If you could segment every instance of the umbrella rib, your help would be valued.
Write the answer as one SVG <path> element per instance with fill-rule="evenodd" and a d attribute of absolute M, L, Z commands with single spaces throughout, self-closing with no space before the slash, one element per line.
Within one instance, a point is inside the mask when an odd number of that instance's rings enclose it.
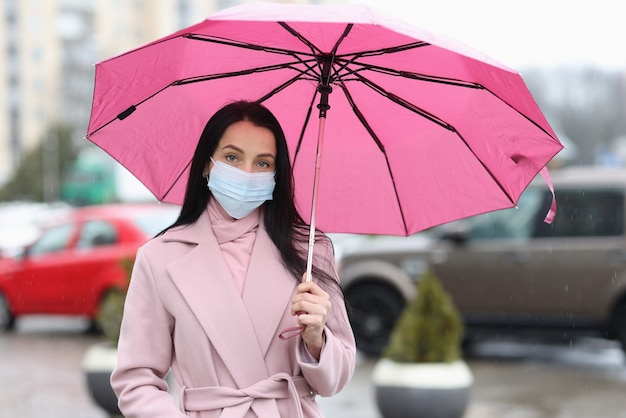
<path fill-rule="evenodd" d="M 309 68 L 313 72 L 315 68 L 307 63 L 314 60 L 319 68 L 319 56 L 323 54 L 317 47 L 284 22 L 277 22 L 286 30 L 295 36 L 310 48 L 311 52 L 309 53 L 287 49 L 259 45 L 232 40 L 224 38 L 206 36 L 195 34 L 182 35 L 188 39 L 225 45 L 239 48 L 248 49 L 283 55 L 287 55 L 291 56 L 298 62 Z M 338 44 L 347 34 L 352 27 L 351 23 L 346 29 L 338 42 L 335 46 L 335 51 L 338 46 Z M 303 59 L 302 56 L 308 56 L 308 59 Z"/>
<path fill-rule="evenodd" d="M 470 145 L 455 127 L 432 114 L 403 99 L 396 95 L 386 91 L 381 87 L 357 73 L 357 76 L 363 83 L 371 88 L 378 93 L 405 108 L 418 114 L 423 117 L 452 132 L 458 137 L 481 165 L 486 172 L 498 186 L 501 190 L 514 205 L 515 201 L 503 186 L 499 179 L 492 172 L 476 154 Z M 492 95 L 493 93 L 488 90 L 483 88 L 485 91 L 489 91 Z M 343 87 L 345 92 L 347 88 Z"/>
<path fill-rule="evenodd" d="M 169 194 L 185 172 L 186 169 L 191 165 L 192 161 L 191 159 L 190 159 L 180 172 L 177 175 L 175 180 L 171 182 L 171 184 L 158 200 L 163 201 Z"/>
<path fill-rule="evenodd" d="M 283 69 L 291 69 L 299 73 L 297 77 L 308 75 L 310 71 L 299 69 L 293 66 L 294 63 L 287 63 L 283 64 L 277 64 L 269 66 L 259 67 L 236 71 L 216 74 L 197 76 L 190 77 L 178 80 L 169 85 L 182 85 L 199 82 L 210 81 L 225 78 L 229 78 L 243 76 L 256 73 L 268 72 Z M 318 78 L 312 77 L 313 80 Z M 311 66 L 308 70 L 312 70 Z"/>
<path fill-rule="evenodd" d="M 480 84 L 474 82 L 470 82 L 458 79 L 443 77 L 398 70 L 392 68 L 357 62 L 353 60 L 348 60 L 344 63 L 340 56 L 336 60 L 342 62 L 342 66 L 346 71 L 355 76 L 362 71 L 369 71 L 376 72 L 392 76 L 396 76 L 429 82 L 476 89 L 485 89 L 485 87 Z M 353 67 L 357 65 L 361 68 L 356 69 L 348 66 L 352 64 Z"/>
<path fill-rule="evenodd" d="M 479 83 L 450 78 L 429 75 L 404 71 L 400 71 L 385 67 L 350 61 L 341 65 L 348 72 L 353 75 L 360 81 L 367 79 L 358 72 L 368 70 L 389 75 L 403 77 L 428 82 L 443 84 L 460 87 L 482 90 L 489 93 L 495 97 L 501 102 L 523 117 L 544 133 L 552 138 L 552 135 L 540 125 L 496 94 L 491 90 Z M 351 63 L 354 65 L 359 65 L 361 69 L 354 69 L 347 66 Z"/>
<path fill-rule="evenodd" d="M 278 24 L 284 29 L 299 40 L 310 49 L 313 56 L 317 56 L 322 54 L 323 52 L 312 43 L 293 28 L 283 21 L 279 21 Z"/>
<path fill-rule="evenodd" d="M 107 126 L 113 122 L 117 119 L 122 120 L 126 119 L 129 116 L 135 111 L 137 107 L 151 98 L 157 95 L 168 88 L 172 86 L 173 83 L 171 83 L 149 95 L 135 104 L 130 106 L 110 120 L 103 124 L 99 127 L 92 131 L 87 133 L 87 137 L 91 136 Z"/>
<path fill-rule="evenodd" d="M 405 235 L 409 235 L 407 223 L 394 178 L 389 159 L 384 146 L 371 126 L 356 104 L 344 83 L 342 81 L 339 85 L 343 91 L 353 111 L 357 118 L 370 135 L 372 139 L 377 145 L 384 157 L 389 175 L 393 186 L 393 188 L 405 233 Z"/>
<path fill-rule="evenodd" d="M 425 42 L 419 41 L 413 43 L 395 46 L 394 47 L 384 48 L 366 51 L 362 51 L 358 53 L 351 53 L 334 55 L 334 62 L 341 62 L 343 63 L 336 73 L 340 73 L 341 69 L 351 64 L 356 64 L 360 65 L 366 69 L 372 69 L 378 66 L 358 62 L 357 60 L 361 58 L 394 53 L 431 45 Z M 387 71 L 392 75 L 394 75 L 398 71 L 385 67 L 378 67 Z M 337 43 L 335 47 L 335 53 L 339 43 Z M 346 31 L 343 35 L 347 35 Z"/>
<path fill-rule="evenodd" d="M 127 108 L 113 118 L 96 129 L 88 133 L 87 136 L 93 135 L 113 122 L 117 119 L 124 120 L 134 112 L 138 106 L 167 89 L 173 86 L 183 85 L 198 82 L 216 80 L 216 79 L 242 76 L 258 72 L 265 72 L 289 68 L 299 73 L 281 85 L 271 91 L 278 92 L 299 79 L 305 79 L 310 72 L 315 72 L 315 68 L 309 65 L 305 62 L 301 61 L 303 65 L 307 66 L 308 71 L 296 68 L 290 63 L 269 66 L 237 71 L 233 72 L 202 76 L 197 76 L 175 81 L 167 85 Z M 310 79 L 317 81 L 319 78 L 314 75 Z M 269 95 L 267 95 L 258 101 L 266 100 Z"/>
<path fill-rule="evenodd" d="M 448 130 L 456 132 L 456 129 L 450 124 L 431 113 L 386 90 L 360 74 L 356 74 L 354 74 L 360 82 L 368 86 L 373 90 L 397 104 L 415 113 Z"/>
<path fill-rule="evenodd" d="M 286 49 L 259 45 L 222 38 L 198 35 L 199 34 L 187 34 L 182 36 L 188 39 L 225 45 L 239 48 L 248 49 L 283 55 L 287 55 L 291 56 L 299 63 L 308 68 L 310 72 L 315 72 L 315 67 L 307 63 L 314 60 L 319 68 L 319 55 L 323 53 L 313 44 L 284 22 L 276 22 L 290 33 L 295 36 L 311 49 L 311 53 Z M 292 63 L 285 63 L 272 69 L 269 65 L 268 70 L 279 68 L 288 68 Z M 348 35 L 349 29 L 346 29 L 339 42 Z M 304 59 L 303 56 L 309 56 L 309 59 Z M 319 81 L 319 77 L 313 79 Z M 349 28 L 353 26 L 350 23 Z M 338 45 L 334 46 L 336 50 Z M 244 72 L 242 75 L 248 74 Z"/>
<path fill-rule="evenodd" d="M 311 101 L 308 107 L 307 113 L 301 130 L 296 148 L 294 154 L 294 161 L 293 165 L 295 166 L 296 159 L 299 154 L 302 143 L 304 138 L 304 134 L 309 123 L 313 108 L 313 104 L 314 104 L 318 94 L 318 90 L 316 89 L 311 99 Z"/>
<path fill-rule="evenodd" d="M 377 50 L 363 51 L 358 55 L 362 56 L 372 56 L 388 54 L 402 52 L 413 49 L 431 46 L 431 44 L 423 41 L 418 41 L 412 43 L 385 48 L 381 48 Z"/>
<path fill-rule="evenodd" d="M 489 89 L 483 85 L 475 82 L 470 82 L 458 79 L 442 77 L 404 71 L 395 70 L 391 68 L 357 62 L 351 59 L 342 64 L 341 67 L 361 81 L 366 78 L 357 73 L 366 70 L 394 76 L 403 77 L 422 81 L 449 85 L 453 86 L 483 90 L 488 92 L 543 132 L 552 138 L 552 135 L 540 125 Z M 350 64 L 358 65 L 362 68 L 356 69 L 348 67 Z M 342 61 L 342 57 L 337 57 L 337 61 Z"/>
<path fill-rule="evenodd" d="M 334 46 L 332 51 L 329 53 L 325 53 L 322 51 L 314 44 L 285 22 L 278 22 L 278 24 L 291 34 L 302 42 L 302 43 L 310 48 L 313 56 L 328 55 L 334 57 L 339 46 L 348 35 L 353 27 L 352 23 L 347 24 L 342 34 L 338 38 Z"/>
<path fill-rule="evenodd" d="M 395 53 L 402 52 L 413 49 L 430 46 L 432 45 L 428 43 L 423 41 L 412 42 L 412 43 L 383 48 L 369 50 L 356 53 L 339 54 L 337 57 L 346 59 L 344 57 L 353 56 L 352 60 L 357 59 L 363 57 L 368 57 Z"/>
<path fill-rule="evenodd" d="M 186 34 L 182 36 L 188 39 L 230 46 L 246 49 L 248 49 L 283 55 L 308 55 L 310 54 L 304 52 L 281 48 L 272 47 L 253 44 L 229 39 L 210 36 L 206 36 L 195 34 Z M 311 53 L 310 55 L 315 57 L 316 53 Z"/>
<path fill-rule="evenodd" d="M 286 81 L 280 85 L 274 88 L 267 93 L 263 96 L 256 100 L 257 102 L 261 103 L 265 101 L 276 94 L 277 93 L 283 90 L 301 78 L 297 75 Z"/>

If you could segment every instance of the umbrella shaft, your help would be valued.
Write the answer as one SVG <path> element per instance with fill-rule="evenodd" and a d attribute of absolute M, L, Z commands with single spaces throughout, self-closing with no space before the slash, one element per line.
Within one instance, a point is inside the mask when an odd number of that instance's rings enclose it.
<path fill-rule="evenodd" d="M 308 252 L 306 274 L 306 280 L 307 282 L 311 280 L 313 253 L 315 238 L 315 232 L 316 228 L 315 226 L 317 198 L 318 194 L 319 174 L 321 166 L 321 155 L 323 147 L 324 132 L 326 117 L 319 117 L 319 129 L 318 134 L 314 176 L 312 200 L 310 222 Z"/>

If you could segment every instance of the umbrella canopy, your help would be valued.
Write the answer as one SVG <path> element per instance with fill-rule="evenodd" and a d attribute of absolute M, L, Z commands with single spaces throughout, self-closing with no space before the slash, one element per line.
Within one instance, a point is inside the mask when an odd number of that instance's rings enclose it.
<path fill-rule="evenodd" d="M 332 232 L 407 235 L 446 222 L 485 212 L 514 206 L 523 190 L 562 146 L 520 77 L 519 73 L 459 43 L 419 29 L 360 5 L 288 5 L 255 3 L 224 10 L 195 25 L 141 47 L 97 64 L 92 112 L 87 136 L 133 173 L 162 202 L 182 203 L 190 164 L 197 141 L 208 118 L 226 103 L 240 99 L 262 101 L 277 117 L 285 130 L 293 165 L 297 206 L 304 219 L 310 222 L 319 138 L 323 140 L 316 221 L 321 230 Z"/>

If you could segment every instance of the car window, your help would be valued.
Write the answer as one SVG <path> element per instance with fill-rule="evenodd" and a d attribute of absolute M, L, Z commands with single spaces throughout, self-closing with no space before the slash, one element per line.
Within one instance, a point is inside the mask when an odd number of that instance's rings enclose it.
<path fill-rule="evenodd" d="M 173 223 L 177 219 L 180 209 L 176 208 L 169 208 L 162 210 L 156 211 L 143 214 L 134 218 L 133 221 L 147 236 L 152 237 Z"/>
<path fill-rule="evenodd" d="M 116 230 L 114 226 L 108 222 L 99 220 L 92 220 L 94 221 L 89 221 L 84 224 L 77 243 L 77 248 L 90 248 L 99 246 L 110 245 L 116 243 L 118 238 Z"/>
<path fill-rule="evenodd" d="M 61 251 L 67 247 L 72 235 L 73 227 L 71 224 L 66 224 L 54 227 L 53 227 L 44 232 L 42 236 L 32 245 L 28 251 L 28 255 L 38 255 L 51 253 Z"/>
<path fill-rule="evenodd" d="M 488 213 L 472 217 L 468 219 L 469 232 L 468 237 L 472 240 L 503 239 L 526 239 L 530 238 L 533 232 L 538 211 L 542 208 L 542 204 L 544 192 L 540 189 L 532 188 L 526 190 L 519 199 L 517 207 Z"/>
<path fill-rule="evenodd" d="M 575 190 L 556 190 L 558 208 L 556 216 L 552 225 L 538 223 L 535 235 L 539 237 L 597 237 L 620 236 L 624 231 L 624 192 L 620 190 L 592 190 L 579 189 Z"/>

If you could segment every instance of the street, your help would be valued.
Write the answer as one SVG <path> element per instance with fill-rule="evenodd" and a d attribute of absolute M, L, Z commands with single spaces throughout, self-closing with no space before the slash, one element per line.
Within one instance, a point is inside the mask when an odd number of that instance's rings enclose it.
<path fill-rule="evenodd" d="M 475 379 L 470 405 L 464 418 L 626 418 L 626 363 L 620 348 L 616 345 L 601 340 L 588 340 L 573 346 L 563 346 L 505 341 L 484 343 L 475 347 L 466 357 Z M 18 320 L 16 331 L 0 335 L 0 416 L 28 418 L 108 418 L 89 398 L 81 370 L 81 361 L 86 348 L 102 339 L 96 336 L 86 335 L 83 331 L 86 325 L 82 320 L 63 318 L 35 317 Z M 328 418 L 379 418 L 369 377 L 376 360 L 360 356 L 355 376 L 349 385 L 337 396 L 319 400 Z"/>

